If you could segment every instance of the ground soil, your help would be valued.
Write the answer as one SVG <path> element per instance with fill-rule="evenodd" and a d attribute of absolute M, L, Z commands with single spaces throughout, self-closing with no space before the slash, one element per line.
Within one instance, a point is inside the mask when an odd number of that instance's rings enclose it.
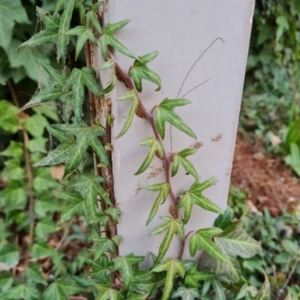
<path fill-rule="evenodd" d="M 239 133 L 237 137 L 232 173 L 232 184 L 233 184 L 243 190 L 248 190 L 248 198 L 261 212 L 266 206 L 274 216 L 280 215 L 282 210 L 285 208 L 290 211 L 298 207 L 300 203 L 300 180 L 294 176 L 291 169 L 288 168 L 281 158 L 263 154 L 263 147 L 259 142 L 251 143 L 244 140 L 243 136 Z"/>

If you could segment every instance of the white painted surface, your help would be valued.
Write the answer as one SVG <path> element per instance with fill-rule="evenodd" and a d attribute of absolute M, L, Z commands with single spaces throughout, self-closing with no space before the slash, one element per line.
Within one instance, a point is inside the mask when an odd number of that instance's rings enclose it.
<path fill-rule="evenodd" d="M 190 106 L 181 107 L 175 110 L 197 134 L 198 141 L 204 143 L 196 155 L 190 157 L 203 181 L 213 176 L 217 179 L 216 185 L 205 191 L 205 195 L 221 207 L 226 207 L 232 161 L 248 50 L 254 4 L 254 0 L 185 0 L 109 0 L 104 22 L 112 23 L 129 18 L 133 21 L 117 33 L 117 38 L 136 54 L 140 56 L 153 51 L 159 51 L 159 55 L 149 66 L 161 76 L 163 88 L 160 92 L 155 92 L 156 87 L 151 83 L 144 81 L 141 97 L 147 108 L 151 108 L 167 97 L 172 99 L 182 95 L 193 102 Z M 154 178 L 149 178 L 151 170 L 138 176 L 133 175 L 137 170 L 147 154 L 148 148 L 139 146 L 139 142 L 147 136 L 152 134 L 150 127 L 145 120 L 135 117 L 133 125 L 125 136 L 117 140 L 113 139 L 113 166 L 116 198 L 123 212 L 118 227 L 118 232 L 124 239 L 120 247 L 120 254 L 124 255 L 135 251 L 135 255 L 144 255 L 149 251 L 156 253 L 165 233 L 155 236 L 148 236 L 151 230 L 163 222 L 158 216 L 167 216 L 170 200 L 160 207 L 157 217 L 146 227 L 146 222 L 156 194 L 142 190 L 134 197 L 135 191 L 139 184 L 144 186 L 164 181 L 164 172 Z M 129 103 L 114 100 L 127 90 L 118 82 L 116 90 L 111 95 L 113 102 L 113 114 L 115 118 L 113 128 L 113 138 L 120 132 L 129 108 Z M 212 225 L 216 215 L 194 206 L 192 218 L 186 227 L 187 232 Z M 195 140 L 172 128 L 173 151 L 179 151 L 193 144 Z M 176 194 L 182 189 L 187 189 L 194 181 L 192 177 L 185 174 L 184 170 L 180 169 L 179 174 L 171 181 Z M 116 51 L 115 56 L 125 70 L 129 69 L 132 61 Z M 179 243 L 176 235 L 167 256 L 177 257 L 179 249 Z M 171 144 L 169 134 L 170 130 L 168 126 L 165 141 L 167 152 L 171 152 Z M 196 65 L 190 72 L 181 90 L 180 88 L 191 67 L 197 61 Z M 161 162 L 156 158 L 152 167 L 161 167 Z M 188 92 L 196 86 L 206 81 L 208 81 L 191 92 Z M 188 258 L 188 243 L 184 255 Z M 101 64 L 100 53 L 97 53 L 99 64 Z"/>

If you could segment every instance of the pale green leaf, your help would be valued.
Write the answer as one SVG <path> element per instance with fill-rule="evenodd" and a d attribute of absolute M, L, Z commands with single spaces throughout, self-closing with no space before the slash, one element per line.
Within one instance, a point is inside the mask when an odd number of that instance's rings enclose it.
<path fill-rule="evenodd" d="M 255 300 L 270 300 L 271 298 L 271 292 L 270 283 L 268 278 L 266 274 L 265 275 L 265 281 L 261 288 L 258 292 L 255 298 Z"/>
<path fill-rule="evenodd" d="M 133 91 L 125 93 L 122 97 L 121 97 L 117 100 L 132 100 L 132 103 L 130 109 L 123 127 L 121 131 L 116 138 L 118 138 L 124 135 L 128 130 L 132 123 L 134 115 L 139 103 L 139 101 L 135 92 L 136 91 Z"/>
<path fill-rule="evenodd" d="M 20 0 L 0 0 L 0 46 L 7 50 L 12 38 L 15 22 L 29 24 L 30 22 L 27 16 L 26 11 Z"/>
<path fill-rule="evenodd" d="M 0 249 L 0 262 L 6 265 L 7 267 L 12 268 L 18 264 L 20 258 L 19 251 L 15 245 L 11 244 L 4 244 Z"/>
<path fill-rule="evenodd" d="M 170 187 L 168 183 L 164 182 L 165 183 L 157 184 L 150 186 L 144 187 L 145 190 L 152 191 L 159 191 L 159 193 L 155 200 L 148 219 L 146 225 L 148 225 L 153 219 L 157 212 L 160 205 L 164 204 L 167 199 L 169 193 L 169 189 Z"/>
<path fill-rule="evenodd" d="M 6 113 L 1 113 L 0 116 L 0 128 L 1 128 L 9 133 L 14 133 L 18 131 L 19 124 L 19 120 L 17 116 L 18 112 L 18 108 L 8 101 L 4 100 L 0 100 L 0 111 Z"/>

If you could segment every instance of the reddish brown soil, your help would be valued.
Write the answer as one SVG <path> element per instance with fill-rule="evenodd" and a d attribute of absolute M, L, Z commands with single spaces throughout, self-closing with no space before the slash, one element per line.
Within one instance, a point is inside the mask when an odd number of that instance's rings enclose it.
<path fill-rule="evenodd" d="M 232 183 L 241 189 L 248 191 L 248 199 L 261 211 L 264 207 L 268 208 L 273 215 L 280 215 L 283 208 L 290 210 L 300 205 L 300 180 L 294 176 L 292 172 L 282 160 L 281 158 L 264 155 L 261 145 L 257 142 L 251 145 L 247 142 L 243 140 L 242 135 L 238 134 L 236 145 L 232 174 Z"/>

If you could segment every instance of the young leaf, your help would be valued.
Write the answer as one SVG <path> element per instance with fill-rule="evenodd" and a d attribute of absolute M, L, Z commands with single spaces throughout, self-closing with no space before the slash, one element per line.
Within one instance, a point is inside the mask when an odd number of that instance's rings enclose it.
<path fill-rule="evenodd" d="M 166 98 L 155 108 L 154 113 L 155 123 L 158 131 L 162 139 L 164 139 L 165 133 L 165 122 L 168 122 L 179 130 L 196 139 L 197 138 L 195 134 L 192 130 L 173 110 L 175 107 L 179 106 L 183 106 L 187 104 L 190 104 L 191 102 L 185 99 L 170 99 Z"/>
<path fill-rule="evenodd" d="M 152 52 L 143 56 L 139 57 L 139 60 L 135 60 L 134 65 L 130 68 L 129 75 L 133 80 L 135 85 L 138 92 L 142 92 L 142 79 L 148 80 L 148 81 L 152 82 L 158 86 L 159 87 L 155 90 L 158 91 L 161 89 L 161 80 L 158 74 L 151 70 L 146 64 L 151 61 L 155 59 L 158 54 L 158 52 Z"/>
<path fill-rule="evenodd" d="M 92 10 L 88 11 L 85 15 L 86 21 L 86 27 L 91 28 L 91 24 L 90 26 L 91 23 L 94 27 L 98 32 L 98 33 L 103 34 L 103 30 L 98 19 L 97 15 L 97 11 L 100 6 L 103 5 L 104 2 L 102 1 L 103 2 L 96 3 L 92 6 Z"/>
<path fill-rule="evenodd" d="M 138 99 L 136 95 L 135 91 L 131 91 L 126 93 L 121 97 L 117 100 L 132 100 L 132 104 L 127 117 L 124 125 L 123 128 L 116 138 L 118 138 L 122 136 L 126 133 L 130 126 L 131 126 L 134 115 L 135 112 L 138 106 Z"/>
<path fill-rule="evenodd" d="M 265 275 L 265 281 L 263 285 L 259 291 L 258 292 L 255 299 L 258 300 L 269 300 L 271 298 L 271 294 L 270 283 L 266 274 Z"/>
<path fill-rule="evenodd" d="M 93 44 L 97 45 L 97 40 L 94 35 L 94 34 L 90 28 L 83 26 L 78 26 L 71 29 L 64 34 L 69 35 L 77 35 L 78 37 L 76 45 L 75 59 L 76 61 L 78 57 L 80 53 L 80 52 L 85 44 L 88 40 L 92 42 Z"/>
<path fill-rule="evenodd" d="M 184 237 L 184 229 L 183 225 L 182 220 L 178 219 L 174 219 L 170 217 L 162 217 L 160 218 L 166 221 L 164 224 L 157 227 L 148 235 L 155 235 L 167 230 L 167 232 L 162 243 L 161 244 L 159 248 L 159 252 L 157 258 L 156 257 L 156 262 L 160 262 L 167 252 L 172 240 L 173 236 L 177 233 L 179 238 L 182 240 Z"/>
<path fill-rule="evenodd" d="M 176 298 L 181 297 L 181 299 L 189 300 L 200 299 L 201 297 L 199 290 L 195 288 L 180 287 L 176 290 L 177 291 L 173 293 L 171 298 Z"/>
<path fill-rule="evenodd" d="M 93 241 L 95 244 L 94 248 L 95 250 L 95 258 L 93 259 L 98 260 L 105 252 L 109 251 L 110 253 L 114 253 L 116 249 L 116 245 L 114 241 L 105 237 L 97 238 L 93 239 Z"/>
<path fill-rule="evenodd" d="M 130 20 L 124 20 L 113 24 L 109 23 L 108 23 L 104 29 L 104 33 L 101 35 L 100 40 L 100 46 L 103 58 L 106 62 L 108 55 L 108 46 L 111 46 L 123 54 L 129 57 L 139 60 L 139 58 L 128 49 L 113 36 L 115 32 L 122 28 L 130 22 Z"/>
<path fill-rule="evenodd" d="M 167 199 L 169 193 L 169 189 L 170 187 L 168 183 L 164 182 L 163 183 L 151 185 L 151 186 L 144 187 L 145 190 L 152 191 L 159 191 L 159 193 L 156 199 L 152 208 L 148 219 L 146 225 L 148 225 L 152 220 L 158 211 L 159 205 L 164 204 Z"/>
<path fill-rule="evenodd" d="M 184 266 L 183 266 L 182 262 L 176 259 L 168 258 L 166 261 L 160 264 L 153 268 L 152 272 L 161 272 L 166 271 L 167 273 L 166 277 L 165 286 L 162 298 L 162 300 L 166 300 L 169 299 L 170 294 L 172 290 L 174 281 L 174 277 L 177 273 L 178 274 L 183 278 L 185 274 Z"/>
<path fill-rule="evenodd" d="M 187 161 L 186 156 L 195 154 L 197 151 L 197 149 L 185 149 L 177 153 L 173 156 L 173 161 L 171 175 L 174 176 L 177 174 L 179 167 L 179 165 L 182 165 L 186 172 L 192 175 L 195 179 L 197 182 L 199 179 L 199 177 L 197 172 L 195 168 L 192 163 L 188 160 Z"/>
<path fill-rule="evenodd" d="M 84 99 L 84 85 L 92 92 L 97 95 L 99 95 L 103 92 L 93 77 L 94 74 L 95 76 L 95 72 L 92 68 L 84 67 L 81 69 L 74 68 L 66 84 L 65 89 L 67 91 L 72 89 L 73 93 L 73 98 L 74 112 L 77 122 L 80 123 L 82 122 L 82 106 Z"/>
<path fill-rule="evenodd" d="M 104 63 L 101 67 L 100 67 L 95 70 L 100 70 L 111 69 L 112 71 L 111 78 L 109 83 L 106 88 L 102 90 L 102 94 L 106 94 L 113 90 L 113 89 L 115 85 L 115 65 L 113 61 L 112 60 L 108 60 L 108 61 Z M 121 100 L 126 100 L 124 99 L 123 99 Z M 131 97 L 130 99 L 132 99 Z"/>
<path fill-rule="evenodd" d="M 212 185 L 214 181 L 214 177 L 201 183 L 200 183 L 196 181 L 191 187 L 190 190 L 180 194 L 181 199 L 178 205 L 177 204 L 177 208 L 184 208 L 184 223 L 186 224 L 190 218 L 192 210 L 192 206 L 195 204 L 201 207 L 206 210 L 218 213 L 223 214 L 223 211 L 215 204 L 210 200 L 204 196 L 202 194 L 202 190 L 203 191 Z"/>
<path fill-rule="evenodd" d="M 157 152 L 162 159 L 163 155 L 163 148 L 161 142 L 153 137 L 148 137 L 148 138 L 141 142 L 140 145 L 143 146 L 150 146 L 150 150 L 147 156 L 142 164 L 138 170 L 135 174 L 136 175 L 143 173 L 150 165 L 153 159 L 156 152 L 157 150 Z"/>
<path fill-rule="evenodd" d="M 112 260 L 114 264 L 111 270 L 116 271 L 121 270 L 122 272 L 122 277 L 125 289 L 126 288 L 128 288 L 133 276 L 133 266 L 138 264 L 142 262 L 145 258 L 142 256 L 136 256 L 132 254 L 129 254 L 125 256 L 120 256 L 115 258 Z"/>
<path fill-rule="evenodd" d="M 203 229 L 199 230 L 192 235 L 189 242 L 189 248 L 191 256 L 195 256 L 196 253 L 199 248 L 203 249 L 205 251 L 211 256 L 218 260 L 226 263 L 228 260 L 223 256 L 221 251 L 220 250 L 212 240 L 213 236 L 222 232 L 222 230 L 217 230 L 219 228 L 214 228 L 212 229 L 216 229 L 211 231 L 211 228 L 205 228 L 207 229 Z"/>

